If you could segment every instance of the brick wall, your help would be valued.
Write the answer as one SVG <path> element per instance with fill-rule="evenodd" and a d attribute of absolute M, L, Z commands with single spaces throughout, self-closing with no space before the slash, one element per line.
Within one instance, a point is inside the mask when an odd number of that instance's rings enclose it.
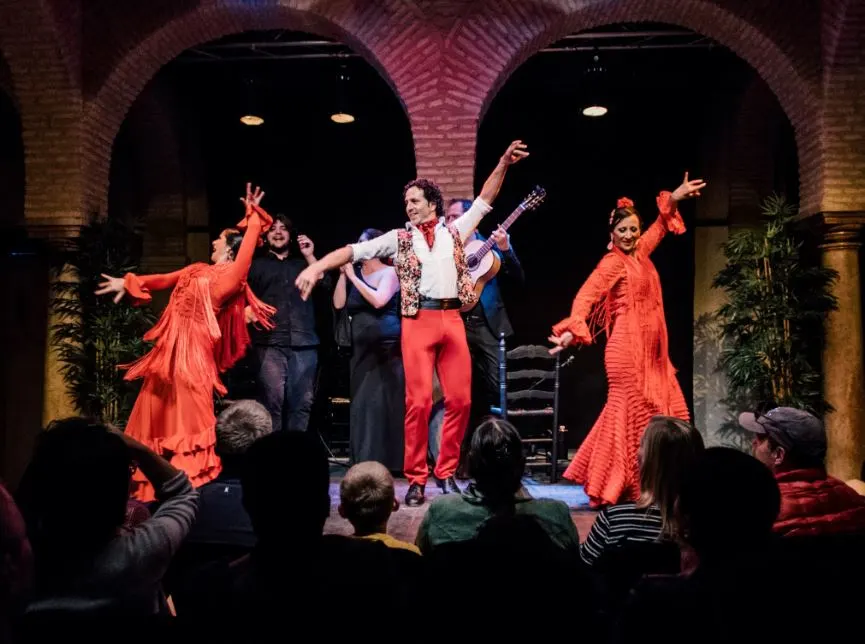
<path fill-rule="evenodd" d="M 514 68 L 540 48 L 568 33 L 617 22 L 659 21 L 685 26 L 720 41 L 753 65 L 776 95 L 795 128 L 801 164 L 802 210 L 809 213 L 828 208 L 848 208 L 864 200 L 858 174 L 847 171 L 850 163 L 861 165 L 861 146 L 854 145 L 860 124 L 851 122 L 851 108 L 861 105 L 862 67 L 855 68 L 861 36 L 861 2 L 832 0 L 822 3 L 822 30 L 813 28 L 819 16 L 814 2 L 795 0 L 783 3 L 747 0 L 595 0 L 577 4 L 565 1 L 483 0 L 470 3 L 444 0 L 324 2 L 216 0 L 158 0 L 120 4 L 106 0 L 43 0 L 24 13 L 13 0 L 0 0 L 0 13 L 9 15 L 0 28 L 0 43 L 14 64 L 15 96 L 34 108 L 22 110 L 28 166 L 33 168 L 26 209 L 33 228 L 78 223 L 82 211 L 104 210 L 112 145 L 120 124 L 135 98 L 160 66 L 190 46 L 239 31 L 280 28 L 302 30 L 343 39 L 378 67 L 403 100 L 413 128 L 419 173 L 439 181 L 450 196 L 471 196 L 477 126 L 487 105 Z M 822 86 L 828 117 L 821 129 L 819 113 L 821 67 L 829 69 Z M 829 51 L 818 55 L 821 38 Z M 77 87 L 80 76 L 86 105 Z"/>
<path fill-rule="evenodd" d="M 19 108 L 25 154 L 26 182 L 25 214 L 28 226 L 34 233 L 52 237 L 72 234 L 82 219 L 81 196 L 81 99 L 74 75 L 60 45 L 62 38 L 56 27 L 53 16 L 43 2 L 28 3 L 25 11 L 18 2 L 7 0 L 0 4 L 0 45 L 11 72 L 16 104 Z"/>
<path fill-rule="evenodd" d="M 788 164 L 795 163 L 795 159 L 784 159 L 777 157 L 781 138 L 786 134 L 784 126 L 785 117 L 774 96 L 760 79 L 754 79 L 743 91 L 732 122 L 729 180 L 729 222 L 732 226 L 752 224 L 758 220 L 762 201 L 777 190 L 783 192 L 783 170 Z M 795 190 L 787 197 L 795 203 Z"/>
<path fill-rule="evenodd" d="M 819 209 L 823 211 L 865 211 L 865 56 L 862 51 L 865 44 L 865 4 L 857 0 L 823 2 L 822 34 L 825 44 L 823 63 L 825 70 L 822 91 L 822 130 L 820 134 L 821 155 L 823 161 L 819 176 L 807 179 L 820 182 L 822 188 Z"/>
<path fill-rule="evenodd" d="M 184 172 L 180 151 L 179 125 L 172 91 L 157 78 L 148 85 L 133 105 L 115 143 L 111 169 L 108 211 L 112 216 L 130 215 L 140 220 L 144 231 L 142 266 L 144 271 L 159 273 L 176 270 L 187 264 Z"/>

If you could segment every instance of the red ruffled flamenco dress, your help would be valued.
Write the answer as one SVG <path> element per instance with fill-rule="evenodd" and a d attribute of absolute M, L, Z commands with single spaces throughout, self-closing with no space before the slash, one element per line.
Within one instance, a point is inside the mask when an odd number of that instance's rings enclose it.
<path fill-rule="evenodd" d="M 563 476 L 583 486 L 592 507 L 639 499 L 640 479 L 637 453 L 643 433 L 650 419 L 656 415 L 667 415 L 689 421 L 689 412 L 668 355 L 668 342 L 660 281 L 650 256 L 667 232 L 681 234 L 686 230 L 670 192 L 662 192 L 656 199 L 660 215 L 640 238 L 634 251 L 628 255 L 614 246 L 603 258 L 575 297 L 570 316 L 552 327 L 556 337 L 569 330 L 574 336 L 573 344 L 590 344 L 601 331 L 606 331 L 605 367 L 608 383 L 608 397 L 602 412 Z"/>
<path fill-rule="evenodd" d="M 219 376 L 242 357 L 250 343 L 244 312 L 248 304 L 264 328 L 272 328 L 270 318 L 276 310 L 257 299 L 245 282 L 261 234 L 270 228 L 273 219 L 259 206 L 251 206 L 237 227 L 245 232 L 234 261 L 217 264 L 195 263 L 173 273 L 141 276 L 130 273 L 124 276 L 125 288 L 134 305 L 138 306 L 151 301 L 151 291 L 174 287 L 169 302 L 156 325 L 145 334 L 144 339 L 155 343 L 151 351 L 132 364 L 119 366 L 127 371 L 124 380 L 145 379 L 129 419 L 125 432 L 163 456 L 189 476 L 193 486 L 197 487 L 217 477 L 221 470 L 221 463 L 214 450 L 216 441 L 213 391 L 223 396 L 227 391 Z M 154 500 L 154 489 L 139 470 L 133 475 L 133 496 L 144 503 Z"/>

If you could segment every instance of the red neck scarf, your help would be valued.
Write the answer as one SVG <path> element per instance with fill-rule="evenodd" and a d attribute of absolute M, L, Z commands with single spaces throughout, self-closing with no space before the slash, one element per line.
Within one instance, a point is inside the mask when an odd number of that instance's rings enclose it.
<path fill-rule="evenodd" d="M 423 235 L 430 249 L 433 247 L 435 238 L 435 227 L 438 223 L 436 219 L 419 224 L 417 227 Z"/>

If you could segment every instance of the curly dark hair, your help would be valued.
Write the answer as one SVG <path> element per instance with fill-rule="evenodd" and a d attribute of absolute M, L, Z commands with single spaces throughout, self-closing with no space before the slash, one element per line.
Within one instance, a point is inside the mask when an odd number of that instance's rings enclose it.
<path fill-rule="evenodd" d="M 432 181 L 427 179 L 418 178 L 410 182 L 404 187 L 403 194 L 404 200 L 408 190 L 413 187 L 419 188 L 423 193 L 425 199 L 435 207 L 437 217 L 444 216 L 445 212 L 443 195 L 438 185 Z"/>

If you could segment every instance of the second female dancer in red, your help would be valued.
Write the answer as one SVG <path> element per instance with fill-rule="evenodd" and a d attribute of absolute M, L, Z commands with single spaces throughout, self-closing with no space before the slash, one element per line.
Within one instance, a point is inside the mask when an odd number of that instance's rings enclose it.
<path fill-rule="evenodd" d="M 686 172 L 683 183 L 671 193 L 664 190 L 656 199 L 660 215 L 644 232 L 641 218 L 631 199 L 621 198 L 609 219 L 610 243 L 606 254 L 575 297 L 570 316 L 555 325 L 549 339 L 555 346 L 551 354 L 573 344 L 590 344 L 601 331 L 606 332 L 605 365 L 608 383 L 608 397 L 602 412 L 563 476 L 583 485 L 593 507 L 637 499 L 640 494 L 638 450 L 642 435 L 651 418 L 656 415 L 672 416 L 688 421 L 689 413 L 668 354 L 668 341 L 660 281 L 650 256 L 667 232 L 681 234 L 686 230 L 677 209 L 677 202 L 700 194 L 706 184 L 701 180 L 689 180 Z"/>
<path fill-rule="evenodd" d="M 168 304 L 157 324 L 143 336 L 154 343 L 152 350 L 128 367 L 126 381 L 144 377 L 144 382 L 127 424 L 125 432 L 164 457 L 188 475 L 196 488 L 215 478 L 221 472 L 221 464 L 214 450 L 216 440 L 213 392 L 227 393 L 219 374 L 232 366 L 244 355 L 250 340 L 243 311 L 249 305 L 261 325 L 267 327 L 275 310 L 258 300 L 245 282 L 260 235 L 269 229 L 273 219 L 258 205 L 264 195 L 257 187 L 253 194 L 248 184 L 246 197 L 240 200 L 246 205 L 246 217 L 233 229 L 225 230 L 213 243 L 212 264 L 195 263 L 171 274 L 153 275 L 127 274 L 122 278 L 105 275 L 97 294 L 115 294 L 115 304 L 127 295 L 135 306 L 151 302 L 151 291 L 174 287 Z M 133 496 L 145 502 L 154 500 L 154 489 L 139 471 L 133 475 Z"/>

